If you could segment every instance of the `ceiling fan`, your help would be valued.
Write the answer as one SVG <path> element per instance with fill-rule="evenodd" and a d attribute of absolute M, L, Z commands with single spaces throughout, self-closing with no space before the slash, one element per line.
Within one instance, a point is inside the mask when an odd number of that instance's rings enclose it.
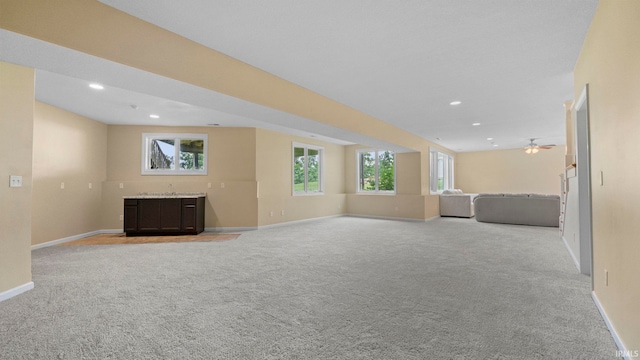
<path fill-rule="evenodd" d="M 538 145 L 533 142 L 537 139 L 535 138 L 530 138 L 530 144 L 525 147 L 524 148 L 525 153 L 528 154 L 536 154 L 539 150 L 543 149 L 551 149 L 553 145 Z"/>

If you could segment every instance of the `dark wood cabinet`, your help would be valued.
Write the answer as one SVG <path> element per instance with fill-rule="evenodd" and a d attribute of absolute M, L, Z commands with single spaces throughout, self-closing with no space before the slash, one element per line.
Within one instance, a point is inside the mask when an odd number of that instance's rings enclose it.
<path fill-rule="evenodd" d="M 182 222 L 181 227 L 186 231 L 193 231 L 197 228 L 198 224 L 198 212 L 197 199 L 183 199 L 181 211 L 182 211 Z"/>
<path fill-rule="evenodd" d="M 204 231 L 204 210 L 205 196 L 199 197 L 187 197 L 183 198 L 177 197 L 155 198 L 128 198 L 124 199 L 124 231 L 127 236 L 156 235 L 164 235 L 197 234 Z"/>
<path fill-rule="evenodd" d="M 124 202 L 124 232 L 127 233 L 133 231 L 138 231 L 138 220 L 137 222 L 138 216 L 137 211 L 138 209 L 137 204 L 137 200 L 125 199 Z"/>

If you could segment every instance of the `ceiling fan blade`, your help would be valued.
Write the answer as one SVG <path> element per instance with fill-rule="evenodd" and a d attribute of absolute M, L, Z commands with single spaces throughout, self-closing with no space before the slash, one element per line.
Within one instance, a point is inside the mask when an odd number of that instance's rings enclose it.
<path fill-rule="evenodd" d="M 548 145 L 543 145 L 545 146 L 537 146 L 537 148 L 542 149 L 552 149 L 552 146 Z"/>

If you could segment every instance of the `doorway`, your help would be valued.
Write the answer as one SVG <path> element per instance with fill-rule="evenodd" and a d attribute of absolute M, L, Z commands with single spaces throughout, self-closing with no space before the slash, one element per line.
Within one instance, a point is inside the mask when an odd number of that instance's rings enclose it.
<path fill-rule="evenodd" d="M 579 214 L 579 237 L 580 255 L 579 253 L 580 273 L 591 276 L 593 267 L 592 244 L 592 208 L 591 189 L 590 146 L 588 83 L 584 88 L 580 97 L 576 103 L 576 132 L 577 154 L 576 162 L 577 166 L 578 184 Z M 593 276 L 592 278 L 592 288 L 593 286 Z"/>

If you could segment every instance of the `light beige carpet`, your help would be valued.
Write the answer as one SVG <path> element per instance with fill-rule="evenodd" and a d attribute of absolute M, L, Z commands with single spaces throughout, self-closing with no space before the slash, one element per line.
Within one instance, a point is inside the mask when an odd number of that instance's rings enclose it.
<path fill-rule="evenodd" d="M 119 233 L 115 234 L 101 234 L 65 243 L 59 244 L 59 246 L 97 245 L 131 244 L 155 243 L 178 242 L 201 242 L 224 241 L 237 239 L 240 235 L 238 234 L 208 234 L 191 235 L 169 236 L 142 236 L 128 237 L 123 233 Z"/>

